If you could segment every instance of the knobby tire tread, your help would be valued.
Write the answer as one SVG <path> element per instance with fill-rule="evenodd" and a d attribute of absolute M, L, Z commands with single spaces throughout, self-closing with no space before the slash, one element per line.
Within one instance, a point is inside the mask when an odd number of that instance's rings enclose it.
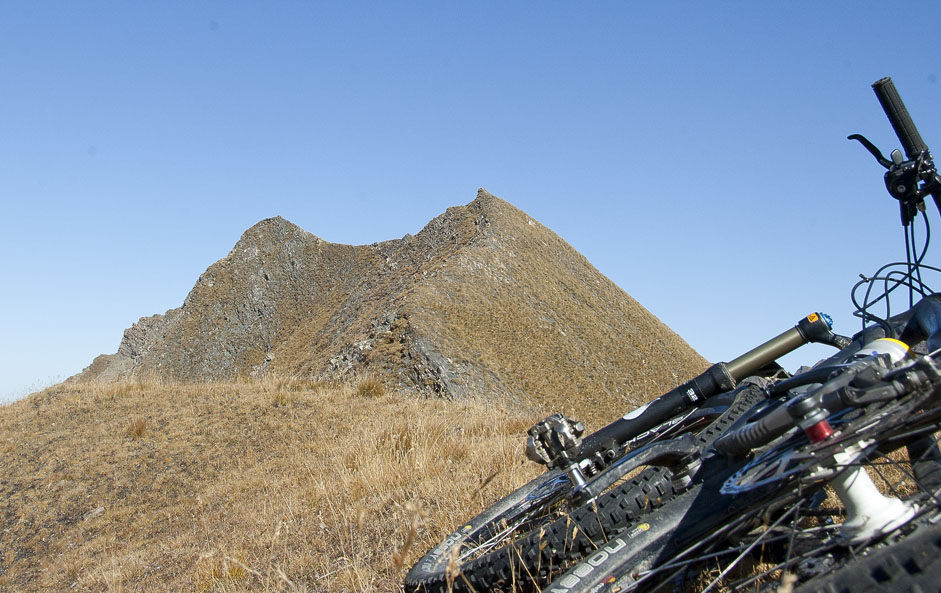
<path fill-rule="evenodd" d="M 795 589 L 795 593 L 870 593 L 888 591 L 898 592 L 917 591 L 941 591 L 941 524 L 922 526 L 909 536 L 899 541 L 878 549 L 847 564 L 838 570 L 808 582 Z"/>
<path fill-rule="evenodd" d="M 540 571 L 549 570 L 560 562 L 578 558 L 594 548 L 593 541 L 618 530 L 675 495 L 672 485 L 672 474 L 664 467 L 647 468 L 637 476 L 604 495 L 598 502 L 597 514 L 584 507 L 551 522 L 539 529 L 532 531 L 512 545 L 484 556 L 461 566 L 462 575 L 453 580 L 453 591 L 487 591 L 494 587 L 516 586 L 525 590 L 531 587 L 521 579 L 527 578 L 527 572 L 537 577 Z M 426 579 L 406 579 L 406 591 L 437 593 L 449 590 L 444 570 Z"/>

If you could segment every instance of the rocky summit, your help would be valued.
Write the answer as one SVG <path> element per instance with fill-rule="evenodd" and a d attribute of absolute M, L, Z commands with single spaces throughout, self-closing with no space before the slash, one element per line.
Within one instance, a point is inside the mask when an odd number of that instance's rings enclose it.
<path fill-rule="evenodd" d="M 280 217 L 265 219 L 246 231 L 228 255 L 202 274 L 180 308 L 140 320 L 126 331 L 116 354 L 98 356 L 74 381 L 108 381 L 154 375 L 176 380 L 197 381 L 272 374 L 296 377 L 327 378 L 369 374 L 400 388 L 453 399 L 472 397 L 591 416 L 593 410 L 629 407 L 641 403 L 700 371 L 707 364 L 683 340 L 597 270 L 564 240 L 517 208 L 481 189 L 470 204 L 448 209 L 415 235 L 362 247 L 328 243 Z"/>

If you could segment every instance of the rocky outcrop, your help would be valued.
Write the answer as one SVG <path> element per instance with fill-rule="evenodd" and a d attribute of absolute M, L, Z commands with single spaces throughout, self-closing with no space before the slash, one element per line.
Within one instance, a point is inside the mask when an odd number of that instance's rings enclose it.
<path fill-rule="evenodd" d="M 116 354 L 98 357 L 76 380 L 111 380 L 154 373 L 169 378 L 191 381 L 265 374 L 322 377 L 371 372 L 401 387 L 449 398 L 483 397 L 558 410 L 639 403 L 701 370 L 706 364 L 683 340 L 590 265 L 588 261 L 554 233 L 509 204 L 481 189 L 473 203 L 449 209 L 416 235 L 361 247 L 328 243 L 279 217 L 263 220 L 244 233 L 229 255 L 204 271 L 180 308 L 139 321 L 126 331 Z"/>

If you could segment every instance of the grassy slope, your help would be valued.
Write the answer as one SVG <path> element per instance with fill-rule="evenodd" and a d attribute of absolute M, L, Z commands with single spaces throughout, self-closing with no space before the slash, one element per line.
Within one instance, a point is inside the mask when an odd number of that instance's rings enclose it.
<path fill-rule="evenodd" d="M 535 418 L 471 402 L 442 402 L 395 394 L 376 393 L 371 384 L 342 385 L 283 380 L 205 384 L 125 383 L 106 385 L 60 385 L 0 409 L 0 591 L 396 591 L 407 567 L 425 550 L 463 520 L 538 471 L 523 458 L 523 435 Z M 405 545 L 413 526 L 414 545 Z"/>
<path fill-rule="evenodd" d="M 497 393 L 505 389 L 523 401 L 551 412 L 564 412 L 597 427 L 609 421 L 611 408 L 635 408 L 705 369 L 708 363 L 668 327 L 597 270 L 586 259 L 560 237 L 508 203 L 487 194 L 466 206 L 448 211 L 463 212 L 469 226 L 477 209 L 488 220 L 460 252 L 443 261 L 432 277 L 417 286 L 406 303 L 411 322 L 451 359 L 471 361 L 462 376 L 470 375 L 474 369 L 485 369 L 501 380 Z"/>

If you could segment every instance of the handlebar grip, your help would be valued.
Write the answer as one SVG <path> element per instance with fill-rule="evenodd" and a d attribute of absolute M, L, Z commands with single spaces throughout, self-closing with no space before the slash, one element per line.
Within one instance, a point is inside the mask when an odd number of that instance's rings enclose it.
<path fill-rule="evenodd" d="M 907 157 L 912 160 L 923 152 L 928 150 L 905 106 L 895 86 L 890 77 L 885 77 L 872 84 L 874 91 L 896 134 L 901 142 Z"/>

